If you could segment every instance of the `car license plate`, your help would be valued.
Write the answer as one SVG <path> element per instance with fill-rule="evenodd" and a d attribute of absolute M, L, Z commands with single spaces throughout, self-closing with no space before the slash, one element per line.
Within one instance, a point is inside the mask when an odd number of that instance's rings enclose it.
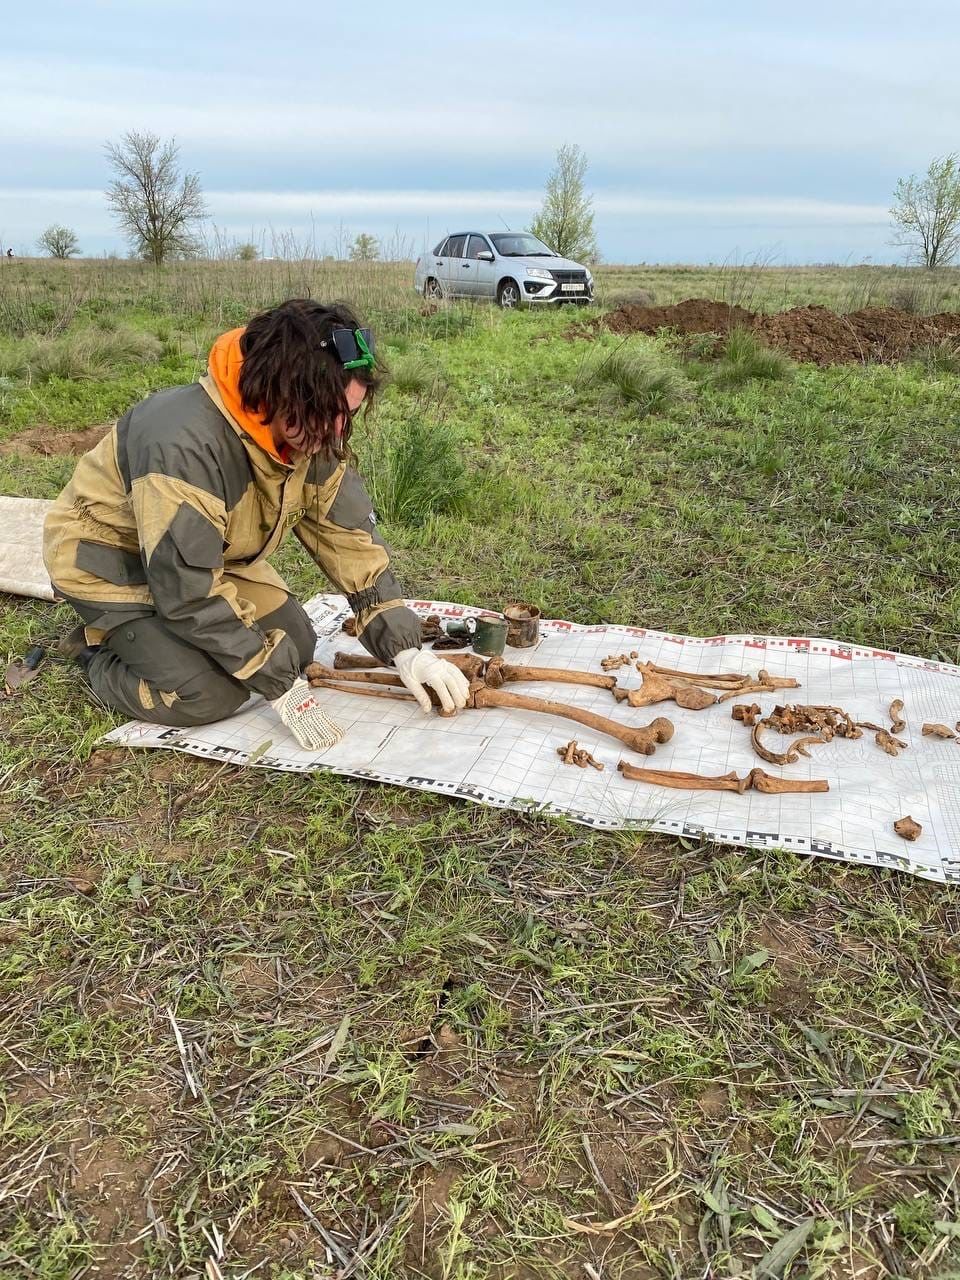
<path fill-rule="evenodd" d="M 584 289 L 584 283 L 563 283 L 561 286 L 561 292 L 582 292 Z"/>

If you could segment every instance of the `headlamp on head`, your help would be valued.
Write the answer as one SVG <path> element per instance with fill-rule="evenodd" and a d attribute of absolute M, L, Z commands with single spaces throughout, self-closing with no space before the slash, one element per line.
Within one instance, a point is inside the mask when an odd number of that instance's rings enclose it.
<path fill-rule="evenodd" d="M 330 338 L 321 341 L 320 346 L 327 349 L 332 349 L 345 370 L 360 368 L 374 369 L 375 365 L 373 332 L 370 328 L 349 329 L 345 327 L 333 328 Z"/>

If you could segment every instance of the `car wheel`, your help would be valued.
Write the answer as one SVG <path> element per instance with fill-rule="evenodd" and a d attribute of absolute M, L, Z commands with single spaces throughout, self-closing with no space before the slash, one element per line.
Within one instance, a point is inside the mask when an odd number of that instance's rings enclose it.
<path fill-rule="evenodd" d="M 442 287 L 437 279 L 430 278 L 425 282 L 424 293 L 425 298 L 432 301 L 439 301 L 443 299 L 443 292 Z"/>
<path fill-rule="evenodd" d="M 519 287 L 513 279 L 507 279 L 500 283 L 497 293 L 497 303 L 503 309 L 513 309 L 519 306 L 521 302 L 521 297 Z"/>

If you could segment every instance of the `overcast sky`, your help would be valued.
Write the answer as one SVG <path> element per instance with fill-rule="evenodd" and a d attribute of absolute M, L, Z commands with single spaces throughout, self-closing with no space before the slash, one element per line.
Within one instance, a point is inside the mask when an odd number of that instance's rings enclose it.
<path fill-rule="evenodd" d="M 213 223 L 229 238 L 261 240 L 288 231 L 332 251 L 339 230 L 409 237 L 417 251 L 449 230 L 528 224 L 560 143 L 578 143 L 587 152 L 600 249 L 609 262 L 701 262 L 765 256 L 784 263 L 894 261 L 887 212 L 895 180 L 960 145 L 959 6 L 955 0 L 810 0 L 796 7 L 750 0 L 592 5 L 583 0 L 476 5 L 238 0 L 227 6 L 199 0 L 47 0 L 6 7 L 0 32 L 0 244 L 29 253 L 41 229 L 56 220 L 75 228 L 86 255 L 122 248 L 101 194 L 109 176 L 102 145 L 132 127 L 177 137 L 184 165 L 200 173 Z"/>

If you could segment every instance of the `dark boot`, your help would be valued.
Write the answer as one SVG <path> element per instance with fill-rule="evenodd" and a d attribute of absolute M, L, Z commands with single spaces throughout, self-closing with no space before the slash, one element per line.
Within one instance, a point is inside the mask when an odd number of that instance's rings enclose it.
<path fill-rule="evenodd" d="M 89 645 L 86 640 L 85 629 L 82 623 L 60 640 L 57 647 L 59 655 L 66 659 L 75 661 L 85 673 L 92 658 L 99 651 L 100 645 Z"/>

